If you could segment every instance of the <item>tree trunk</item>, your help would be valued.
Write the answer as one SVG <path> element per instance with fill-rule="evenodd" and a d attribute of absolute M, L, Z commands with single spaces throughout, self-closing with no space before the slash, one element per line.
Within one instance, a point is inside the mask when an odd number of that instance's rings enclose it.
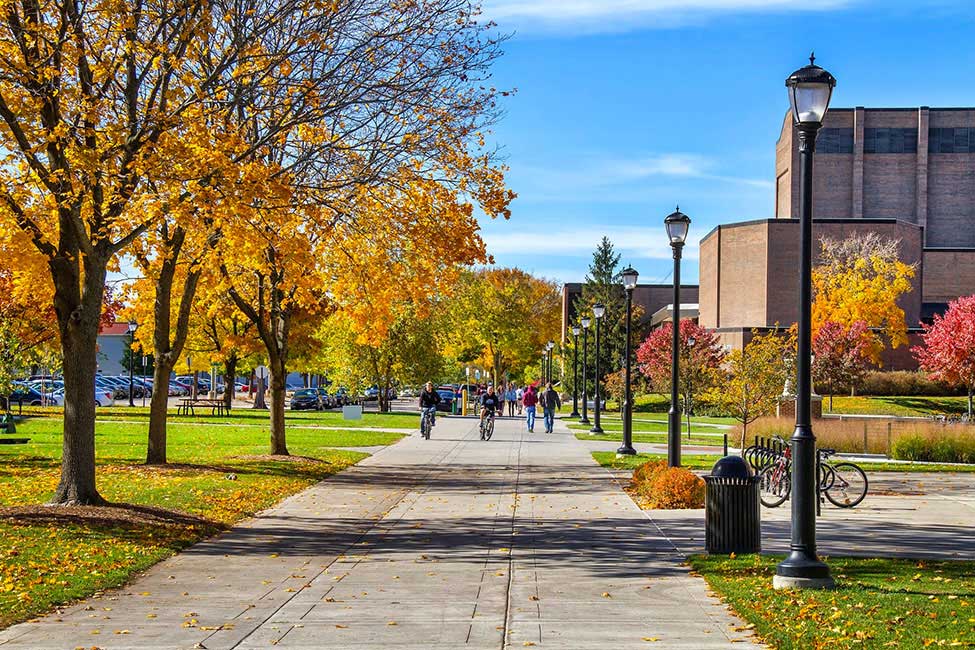
<path fill-rule="evenodd" d="M 228 411 L 232 409 L 232 403 L 235 396 L 236 376 L 236 370 L 238 359 L 236 353 L 232 353 L 225 359 L 224 366 L 224 373 L 225 387 L 223 399 L 225 406 Z"/>
<path fill-rule="evenodd" d="M 77 267 L 59 257 L 50 264 L 55 282 L 55 307 L 60 332 L 63 361 L 63 377 L 65 389 L 61 476 L 51 503 L 66 505 L 99 505 L 105 502 L 96 489 L 95 470 L 95 377 L 97 370 L 97 341 L 106 273 L 104 262 L 90 257 L 84 257 L 84 274 L 80 290 Z"/>
<path fill-rule="evenodd" d="M 273 355 L 269 362 L 271 394 L 270 411 L 270 454 L 275 455 L 289 455 L 286 443 L 285 420 L 286 388 L 286 379 L 287 373 L 285 359 L 278 355 Z"/>
<path fill-rule="evenodd" d="M 151 396 L 147 453 L 146 464 L 167 464 L 167 429 L 168 407 L 168 394 L 170 375 L 172 371 L 172 362 L 171 355 L 167 353 L 161 354 L 157 349 L 153 380 L 153 388 Z"/>

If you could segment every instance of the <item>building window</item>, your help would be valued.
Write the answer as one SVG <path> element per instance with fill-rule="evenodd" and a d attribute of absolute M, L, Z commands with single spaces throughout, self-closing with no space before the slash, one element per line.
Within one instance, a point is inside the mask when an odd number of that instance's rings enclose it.
<path fill-rule="evenodd" d="M 824 128 L 819 131 L 816 149 L 818 153 L 831 154 L 853 154 L 853 128 Z"/>
<path fill-rule="evenodd" d="M 917 130 L 910 128 L 864 128 L 864 154 L 873 154 L 912 153 L 917 153 Z"/>
<path fill-rule="evenodd" d="M 929 133 L 929 153 L 975 153 L 975 128 L 961 127 L 954 128 L 930 128 Z"/>

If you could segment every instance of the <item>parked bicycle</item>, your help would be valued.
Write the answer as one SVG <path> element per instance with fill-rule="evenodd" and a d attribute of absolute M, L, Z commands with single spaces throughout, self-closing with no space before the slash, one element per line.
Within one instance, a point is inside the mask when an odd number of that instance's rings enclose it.
<path fill-rule="evenodd" d="M 819 466 L 818 492 L 837 507 L 848 508 L 856 507 L 865 497 L 868 489 L 868 480 L 862 469 L 854 463 L 846 461 L 833 463 L 827 460 L 837 452 L 833 449 L 818 449 Z M 789 498 L 792 486 L 791 471 L 791 449 L 781 437 L 776 436 L 777 441 L 782 445 L 782 453 L 770 464 L 765 465 L 759 473 L 760 481 L 760 501 L 767 507 L 777 507 Z"/>

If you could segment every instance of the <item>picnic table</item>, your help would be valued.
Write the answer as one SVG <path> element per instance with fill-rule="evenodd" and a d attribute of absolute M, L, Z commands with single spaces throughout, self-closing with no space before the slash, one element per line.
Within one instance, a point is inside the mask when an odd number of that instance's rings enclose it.
<path fill-rule="evenodd" d="M 177 415 L 195 415 L 195 408 L 198 407 L 211 409 L 211 415 L 222 416 L 228 416 L 229 412 L 223 399 L 191 398 L 180 398 L 177 410 Z"/>

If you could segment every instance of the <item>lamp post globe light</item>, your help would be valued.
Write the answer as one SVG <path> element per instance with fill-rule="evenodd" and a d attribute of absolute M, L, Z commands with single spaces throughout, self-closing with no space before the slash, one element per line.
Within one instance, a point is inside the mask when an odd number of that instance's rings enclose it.
<path fill-rule="evenodd" d="M 594 393 L 594 421 L 593 426 L 590 430 L 590 434 L 599 434 L 603 433 L 600 423 L 600 365 L 599 361 L 600 323 L 605 313 L 605 306 L 601 303 L 596 303 L 593 307 L 593 314 L 596 320 L 595 343 L 595 367 L 594 384 L 595 388 Z"/>
<path fill-rule="evenodd" d="M 628 267 L 622 271 L 622 277 L 626 298 L 625 328 L 624 391 L 623 416 L 623 443 L 616 452 L 621 455 L 635 455 L 636 451 L 632 444 L 632 404 L 631 381 L 631 328 L 632 294 L 637 285 L 638 273 L 634 268 Z"/>
<path fill-rule="evenodd" d="M 799 311 L 796 368 L 796 427 L 791 441 L 792 453 L 792 496 L 790 555 L 777 566 L 773 582 L 774 588 L 831 588 L 835 586 L 827 565 L 818 559 L 816 552 L 816 501 L 817 497 L 816 446 L 811 424 L 811 374 L 812 234 L 812 191 L 813 159 L 816 137 L 828 108 L 836 80 L 832 75 L 814 63 L 814 56 L 810 56 L 810 64 L 796 71 L 785 80 L 798 137 L 800 184 L 799 220 L 800 226 L 799 287 Z"/>
<path fill-rule="evenodd" d="M 127 332 L 129 336 L 128 365 L 129 375 L 128 397 L 130 408 L 135 406 L 133 398 L 133 354 L 134 334 L 138 326 L 136 322 L 130 321 L 127 328 Z"/>
<path fill-rule="evenodd" d="M 583 331 L 583 361 L 582 384 L 582 403 L 583 409 L 580 424 L 589 424 L 588 413 L 588 352 L 587 335 L 591 322 L 590 317 L 584 316 L 579 320 Z"/>
<path fill-rule="evenodd" d="M 688 232 L 691 219 L 685 214 L 681 213 L 678 206 L 676 210 L 665 218 L 665 225 L 673 252 L 674 268 L 673 272 L 672 337 L 672 346 L 671 403 L 668 420 L 668 467 L 677 467 L 681 466 L 680 429 L 680 410 L 678 400 L 679 366 L 679 333 L 681 305 L 680 300 L 680 263 L 682 251 Z"/>
<path fill-rule="evenodd" d="M 573 408 L 569 417 L 574 418 L 579 418 L 578 405 L 578 338 L 581 327 L 574 325 L 570 328 L 573 336 Z"/>

